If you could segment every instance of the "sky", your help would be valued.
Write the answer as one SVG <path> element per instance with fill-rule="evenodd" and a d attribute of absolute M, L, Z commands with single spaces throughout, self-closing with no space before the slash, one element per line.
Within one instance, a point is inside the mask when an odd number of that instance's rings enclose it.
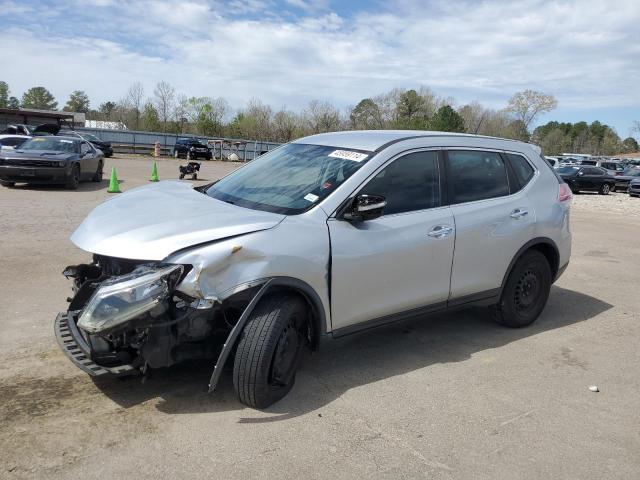
<path fill-rule="evenodd" d="M 31 86 L 46 86 L 63 106 L 72 90 L 85 90 L 94 108 L 104 101 L 122 99 L 131 83 L 141 81 L 150 97 L 157 81 L 165 80 L 187 96 L 225 97 L 234 108 L 241 108 L 253 96 L 274 107 L 299 110 L 312 99 L 327 100 L 342 108 L 396 87 L 410 89 L 425 85 L 441 96 L 455 98 L 456 107 L 475 100 L 491 108 L 503 108 L 513 93 L 530 88 L 556 96 L 559 107 L 539 121 L 599 121 L 613 126 L 623 139 L 631 134 L 632 121 L 640 119 L 640 0 L 486 0 L 482 1 L 460 0 L 342 0 L 162 0 L 68 0 L 60 1 L 0 0 L 0 78 L 9 84 L 12 95 L 19 97 Z"/>

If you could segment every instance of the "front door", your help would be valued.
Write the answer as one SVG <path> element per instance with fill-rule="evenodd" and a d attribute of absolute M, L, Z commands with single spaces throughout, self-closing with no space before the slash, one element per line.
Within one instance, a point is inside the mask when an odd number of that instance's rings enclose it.
<path fill-rule="evenodd" d="M 443 306 L 448 297 L 455 233 L 453 218 L 449 207 L 441 207 L 440 155 L 439 151 L 419 151 L 403 155 L 388 163 L 372 177 L 358 193 L 385 196 L 387 203 L 383 216 L 372 220 L 355 222 L 332 218 L 328 222 L 330 232 L 332 260 L 331 271 L 332 330 L 339 334 L 342 329 L 366 327 L 366 321 L 391 321 L 391 315 L 427 306 Z"/>

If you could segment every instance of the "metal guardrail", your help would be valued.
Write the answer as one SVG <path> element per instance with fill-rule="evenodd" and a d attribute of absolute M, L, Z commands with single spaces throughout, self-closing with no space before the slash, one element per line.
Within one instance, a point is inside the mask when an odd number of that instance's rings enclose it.
<path fill-rule="evenodd" d="M 253 140 L 219 137 L 207 137 L 188 134 L 180 135 L 166 133 L 125 130 L 117 130 L 82 127 L 77 127 L 75 131 L 90 133 L 105 141 L 111 142 L 115 151 L 123 153 L 147 153 L 152 150 L 156 142 L 160 142 L 160 147 L 163 154 L 171 155 L 177 138 L 197 138 L 210 144 L 214 158 L 225 160 L 230 154 L 235 153 L 241 161 L 249 161 L 263 153 L 278 147 L 280 143 Z"/>

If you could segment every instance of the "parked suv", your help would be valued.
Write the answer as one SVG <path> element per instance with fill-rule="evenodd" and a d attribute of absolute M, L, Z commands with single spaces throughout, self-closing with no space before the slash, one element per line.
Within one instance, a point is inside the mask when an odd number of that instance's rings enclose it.
<path fill-rule="evenodd" d="M 183 157 L 189 160 L 200 158 L 208 160 L 212 160 L 212 154 L 207 145 L 195 138 L 177 138 L 174 148 L 174 157 L 177 158 Z"/>
<path fill-rule="evenodd" d="M 67 310 L 56 317 L 55 330 L 62 349 L 78 367 L 92 375 L 126 374 L 197 358 L 218 358 L 208 388 L 215 389 L 228 358 L 233 364 L 233 384 L 241 402 L 262 409 L 284 396 L 293 385 L 302 348 L 317 349 L 322 337 L 338 337 L 410 317 L 467 305 L 489 305 L 496 320 L 509 327 L 524 327 L 535 321 L 544 309 L 552 284 L 568 265 L 571 248 L 569 213 L 571 193 L 533 145 L 504 139 L 437 132 L 360 131 L 322 134 L 303 138 L 271 151 L 216 182 L 196 189 L 180 181 L 166 181 L 134 189 L 95 208 L 72 235 L 71 242 L 94 256 L 88 263 L 66 267 L 64 275 L 73 279 L 74 295 Z"/>

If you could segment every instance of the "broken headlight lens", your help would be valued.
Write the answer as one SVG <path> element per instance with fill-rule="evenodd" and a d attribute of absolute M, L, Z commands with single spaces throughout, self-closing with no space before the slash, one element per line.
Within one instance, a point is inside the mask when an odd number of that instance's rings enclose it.
<path fill-rule="evenodd" d="M 157 307 L 167 298 L 181 275 L 183 267 L 179 265 L 163 266 L 153 266 L 145 265 L 137 268 L 131 273 L 104 281 L 93 294 L 79 318 L 78 326 L 89 333 L 97 333 L 101 331 L 111 329 Z"/>

